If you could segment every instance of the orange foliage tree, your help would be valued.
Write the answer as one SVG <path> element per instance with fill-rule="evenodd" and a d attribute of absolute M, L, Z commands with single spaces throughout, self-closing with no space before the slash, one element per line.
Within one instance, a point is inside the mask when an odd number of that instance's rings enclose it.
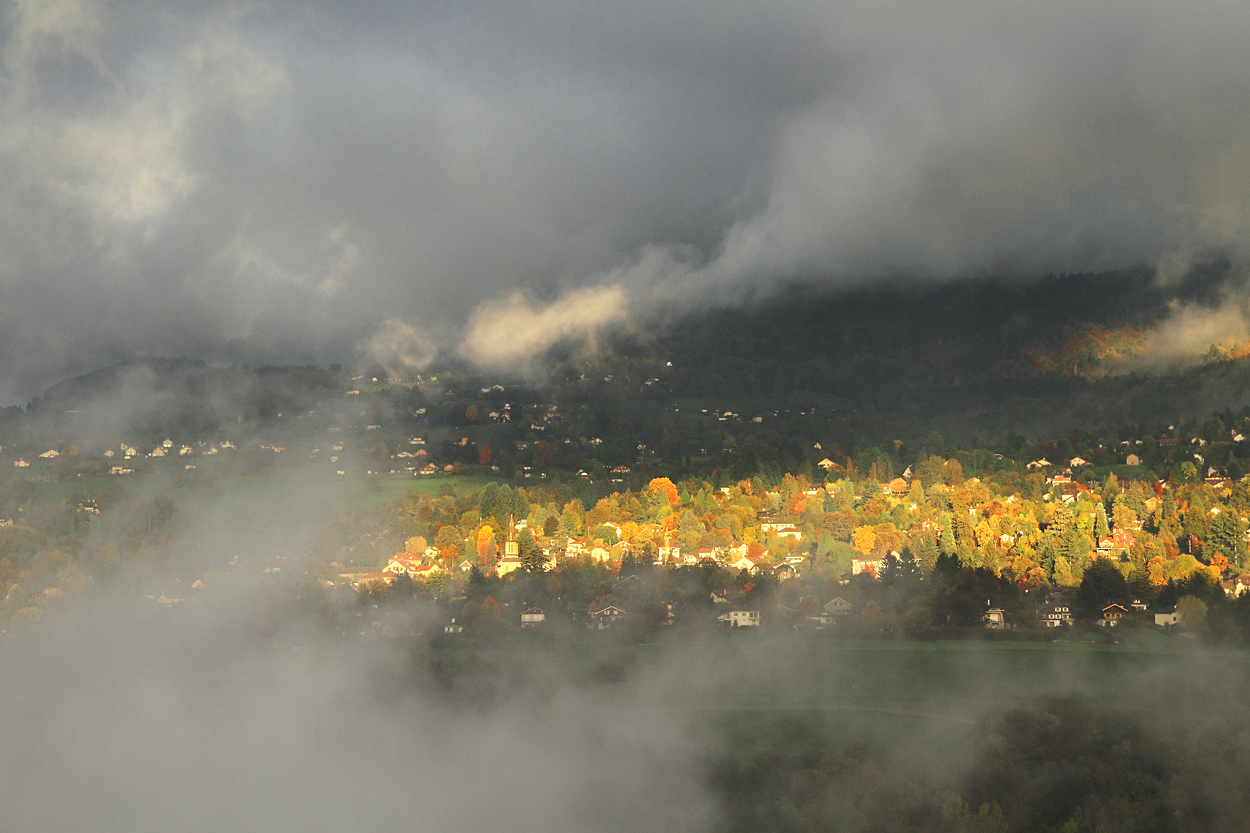
<path fill-rule="evenodd" d="M 670 505 L 677 505 L 680 501 L 678 490 L 669 478 L 665 477 L 652 479 L 648 485 L 648 489 L 652 494 L 663 493 L 668 501 Z"/>

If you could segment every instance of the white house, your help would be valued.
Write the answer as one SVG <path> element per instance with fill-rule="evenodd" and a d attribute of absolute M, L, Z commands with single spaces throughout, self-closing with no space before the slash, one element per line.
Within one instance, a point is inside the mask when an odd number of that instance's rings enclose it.
<path fill-rule="evenodd" d="M 757 611 L 734 610 L 725 613 L 718 616 L 718 622 L 725 624 L 731 627 L 756 627 L 760 625 L 759 612 Z"/>

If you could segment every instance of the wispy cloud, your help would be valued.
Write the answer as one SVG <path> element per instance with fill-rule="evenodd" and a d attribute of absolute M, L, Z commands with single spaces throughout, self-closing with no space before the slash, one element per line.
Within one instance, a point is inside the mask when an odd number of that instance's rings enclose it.
<path fill-rule="evenodd" d="M 518 292 L 501 300 L 485 303 L 475 310 L 469 320 L 461 347 L 464 356 L 483 365 L 508 366 L 526 362 L 558 343 L 573 342 L 592 349 L 604 328 L 625 323 L 628 313 L 626 294 L 619 285 L 571 289 L 549 303 L 540 303 Z"/>

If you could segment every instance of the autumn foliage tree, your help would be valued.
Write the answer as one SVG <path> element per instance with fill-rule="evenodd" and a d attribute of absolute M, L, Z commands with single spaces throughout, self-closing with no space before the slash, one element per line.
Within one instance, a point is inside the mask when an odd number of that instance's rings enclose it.
<path fill-rule="evenodd" d="M 678 491 L 676 487 L 669 478 L 664 477 L 652 479 L 648 485 L 648 490 L 653 494 L 663 493 L 670 505 L 677 505 L 680 501 Z"/>
<path fill-rule="evenodd" d="M 496 550 L 494 542 L 494 534 L 492 528 L 488 525 L 483 525 L 477 533 L 476 546 L 479 564 L 481 565 L 483 572 L 488 572 L 493 569 Z"/>

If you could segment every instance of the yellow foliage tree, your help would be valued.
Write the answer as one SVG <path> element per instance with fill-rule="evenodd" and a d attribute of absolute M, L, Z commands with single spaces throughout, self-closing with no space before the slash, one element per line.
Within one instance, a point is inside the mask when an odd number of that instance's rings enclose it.
<path fill-rule="evenodd" d="M 869 555 L 874 551 L 876 540 L 876 534 L 875 529 L 871 526 L 860 526 L 853 531 L 852 538 L 855 550 L 865 555 Z"/>

